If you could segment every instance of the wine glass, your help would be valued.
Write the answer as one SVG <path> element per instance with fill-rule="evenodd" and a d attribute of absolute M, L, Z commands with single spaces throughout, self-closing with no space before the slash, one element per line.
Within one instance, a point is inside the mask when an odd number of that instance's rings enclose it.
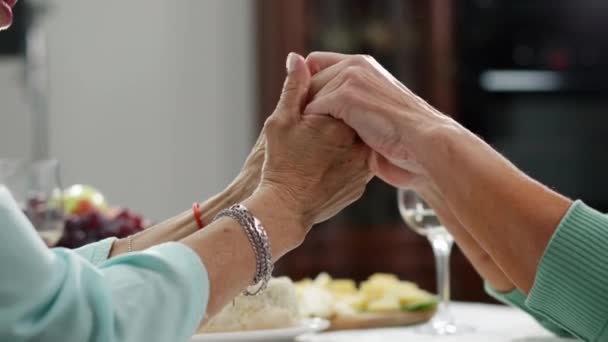
<path fill-rule="evenodd" d="M 64 216 L 63 203 L 59 173 L 59 163 L 55 160 L 43 160 L 31 162 L 19 160 L 0 160 L 0 182 L 6 185 L 21 208 L 48 247 L 56 245 L 63 233 L 64 227 Z"/>
<path fill-rule="evenodd" d="M 472 329 L 468 326 L 456 325 L 449 309 L 450 297 L 450 282 L 449 263 L 450 255 L 453 243 L 453 237 L 441 223 L 435 212 L 415 191 L 400 189 L 397 191 L 399 211 L 402 217 L 408 226 L 417 233 L 427 237 L 432 247 L 435 259 L 437 279 L 437 288 L 439 300 L 438 309 L 436 313 L 430 321 L 419 329 L 421 332 L 433 335 L 451 335 L 470 331 Z"/>

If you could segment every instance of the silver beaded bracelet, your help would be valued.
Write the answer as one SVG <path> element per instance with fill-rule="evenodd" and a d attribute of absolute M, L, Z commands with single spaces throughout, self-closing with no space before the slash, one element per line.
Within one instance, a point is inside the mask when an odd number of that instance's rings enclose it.
<path fill-rule="evenodd" d="M 214 221 L 223 217 L 229 217 L 237 221 L 241 226 L 245 232 L 254 252 L 256 260 L 256 268 L 253 280 L 252 285 L 243 292 L 248 296 L 254 296 L 260 294 L 267 286 L 272 274 L 273 268 L 272 258 L 270 244 L 268 237 L 264 228 L 259 220 L 251 214 L 251 212 L 244 206 L 240 204 L 236 204 L 223 210 L 215 217 Z"/>

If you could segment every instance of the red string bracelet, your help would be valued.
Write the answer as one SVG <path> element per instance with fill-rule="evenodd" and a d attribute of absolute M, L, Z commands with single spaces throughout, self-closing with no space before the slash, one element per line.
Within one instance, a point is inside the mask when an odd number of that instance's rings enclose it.
<path fill-rule="evenodd" d="M 199 229 L 202 229 L 204 226 L 204 224 L 202 220 L 202 217 L 200 209 L 200 205 L 198 202 L 194 202 L 192 207 L 193 211 L 193 214 L 197 223 Z"/>

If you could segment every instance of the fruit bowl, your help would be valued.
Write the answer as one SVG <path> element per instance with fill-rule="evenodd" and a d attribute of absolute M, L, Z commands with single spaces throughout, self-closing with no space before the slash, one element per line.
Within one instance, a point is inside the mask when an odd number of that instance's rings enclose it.
<path fill-rule="evenodd" d="M 89 243 L 95 242 L 110 237 L 114 237 L 123 238 L 143 230 L 149 225 L 142 216 L 134 213 L 128 209 L 124 208 L 110 208 L 101 192 L 90 186 L 82 185 L 74 185 L 63 191 L 63 204 L 66 214 L 64 232 L 62 237 L 56 246 L 70 248 L 77 248 Z"/>
<path fill-rule="evenodd" d="M 110 237 L 115 237 L 122 238 L 136 233 L 145 229 L 147 225 L 145 220 L 139 215 L 133 213 L 127 209 L 117 209 L 115 213 L 108 213 L 93 209 L 82 215 L 71 215 L 66 218 L 64 233 L 57 246 L 71 248 L 77 248 L 89 243 L 95 242 Z"/>

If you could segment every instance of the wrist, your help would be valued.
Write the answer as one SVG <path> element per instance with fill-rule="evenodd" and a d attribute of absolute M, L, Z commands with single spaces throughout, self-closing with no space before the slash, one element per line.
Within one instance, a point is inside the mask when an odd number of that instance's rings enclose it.
<path fill-rule="evenodd" d="M 241 203 L 250 210 L 252 214 L 260 220 L 265 228 L 269 237 L 271 243 L 273 258 L 277 259 L 289 251 L 295 248 L 301 244 L 312 225 L 302 214 L 287 203 L 284 196 L 280 192 L 270 187 L 259 187 L 250 197 Z"/>
<path fill-rule="evenodd" d="M 123 254 L 128 252 L 128 242 L 126 238 L 119 238 L 115 240 L 114 241 L 108 255 L 108 259 L 109 259 L 118 255 Z"/>
<path fill-rule="evenodd" d="M 429 170 L 436 167 L 436 164 L 449 161 L 457 146 L 468 135 L 473 135 L 453 119 L 442 114 L 431 114 L 431 118 L 427 120 L 423 120 L 413 129 L 402 129 L 404 138 L 408 140 L 402 143 L 408 147 L 411 154 L 412 159 L 416 161 L 423 170 Z"/>
<path fill-rule="evenodd" d="M 225 190 L 206 201 L 201 204 L 201 216 L 204 224 L 206 225 L 210 223 L 220 211 L 236 203 L 240 203 L 250 196 L 253 192 L 252 186 L 249 184 L 252 182 L 248 182 L 241 178 L 236 178 Z"/>
<path fill-rule="evenodd" d="M 252 195 L 256 189 L 260 182 L 260 176 L 259 172 L 255 173 L 251 172 L 243 172 L 233 180 L 223 192 L 224 193 L 231 196 L 231 197 L 242 201 Z"/>

